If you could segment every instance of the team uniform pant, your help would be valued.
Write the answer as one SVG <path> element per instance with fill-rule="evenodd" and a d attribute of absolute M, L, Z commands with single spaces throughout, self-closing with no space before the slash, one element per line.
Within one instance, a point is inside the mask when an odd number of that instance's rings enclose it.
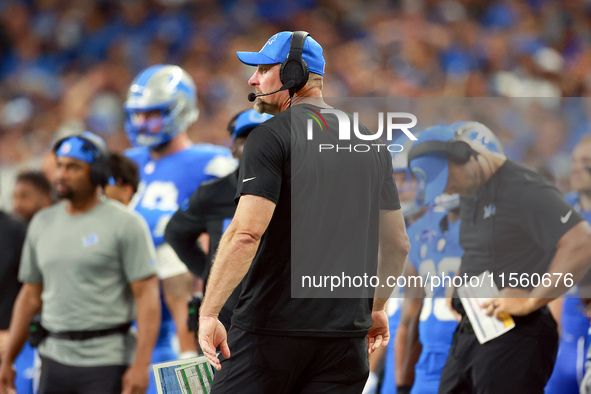
<path fill-rule="evenodd" d="M 559 348 L 556 363 L 551 377 L 546 386 L 545 391 L 546 394 L 579 394 L 579 385 L 585 373 L 585 362 L 586 358 L 585 349 L 585 336 L 581 336 L 577 338 L 569 338 L 569 340 L 562 339 L 559 344 Z"/>
<path fill-rule="evenodd" d="M 83 367 L 64 365 L 46 357 L 41 356 L 41 373 L 39 385 L 39 394 L 108 394 L 112 393 L 120 394 L 122 389 L 122 377 L 129 366 L 113 366 Z"/>
<path fill-rule="evenodd" d="M 237 393 L 245 394 L 252 393 L 262 394 L 269 393 L 361 393 L 363 389 L 369 373 L 369 367 L 366 337 L 344 338 L 280 336 L 255 334 L 232 327 L 228 334 L 228 343 L 232 356 L 227 360 L 220 354 L 221 370 L 215 373 L 212 390 L 212 394 Z"/>
<path fill-rule="evenodd" d="M 499 393 L 507 394 L 516 393 L 524 394 L 531 393 L 542 394 L 554 367 L 558 346 L 558 336 L 556 322 L 545 308 L 524 317 L 515 317 L 516 327 L 499 337 L 480 345 L 465 316 L 455 332 L 449 356 L 443 369 L 439 390 L 440 394 L 455 393 L 474 393 L 478 394 Z"/>
<path fill-rule="evenodd" d="M 436 393 L 440 384 L 440 380 L 443 368 L 450 350 L 446 349 L 444 345 L 441 349 L 426 349 L 424 346 L 419 359 L 415 367 L 415 377 L 414 382 L 410 394 L 429 394 Z"/>

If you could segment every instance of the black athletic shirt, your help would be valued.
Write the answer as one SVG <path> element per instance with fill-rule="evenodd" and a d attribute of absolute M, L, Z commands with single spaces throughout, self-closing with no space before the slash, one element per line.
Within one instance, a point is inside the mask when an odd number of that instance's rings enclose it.
<path fill-rule="evenodd" d="M 235 213 L 236 207 L 234 199 L 237 184 L 238 170 L 224 177 L 204 183 L 194 192 L 189 201 L 189 207 L 185 210 L 179 209 L 170 220 L 165 231 L 165 239 L 172 247 L 183 262 L 188 266 L 192 273 L 204 279 L 206 285 L 211 266 L 213 255 L 217 249 L 221 236 L 228 226 Z M 227 329 L 229 328 L 233 309 L 237 302 L 241 289 L 239 284 L 220 312 L 219 319 Z M 198 244 L 197 239 L 203 232 L 209 234 L 209 257 L 205 254 Z"/>
<path fill-rule="evenodd" d="M 1 250 L 0 255 L 0 330 L 8 330 L 11 317 L 13 306 L 21 286 L 17 279 L 21 253 L 25 237 L 27 225 L 0 210 L 0 246 Z"/>
<path fill-rule="evenodd" d="M 542 176 L 526 166 L 508 159 L 477 194 L 475 198 L 462 198 L 460 208 L 461 221 L 460 236 L 460 243 L 464 251 L 460 270 L 460 274 L 477 275 L 487 270 L 494 273 L 497 286 L 501 287 L 500 274 L 505 273 L 504 286 L 508 287 L 508 278 L 511 273 L 537 273 L 542 274 L 546 272 L 555 254 L 558 241 L 564 234 L 583 219 L 564 199 L 560 192 Z"/>
<path fill-rule="evenodd" d="M 358 272 L 375 272 L 379 239 L 379 210 L 400 210 L 398 194 L 393 181 L 391 156 L 386 149 L 364 153 L 349 153 L 345 150 L 318 153 L 319 143 L 346 145 L 350 144 L 371 143 L 353 137 L 351 141 L 339 141 L 337 117 L 331 114 L 324 114 L 325 127 L 322 131 L 316 129 L 313 142 L 306 140 L 306 122 L 314 111 L 320 113 L 320 107 L 300 104 L 280 113 L 253 130 L 246 142 L 240 168 L 236 198 L 246 194 L 261 196 L 276 203 L 275 211 L 243 284 L 243 290 L 233 316 L 232 325 L 250 332 L 270 335 L 353 337 L 366 335 L 371 324 L 371 298 L 292 298 L 292 267 L 315 266 L 333 268 L 343 260 L 355 261 Z M 291 261 L 294 255 L 309 261 Z M 362 133 L 371 133 L 361 124 Z"/>

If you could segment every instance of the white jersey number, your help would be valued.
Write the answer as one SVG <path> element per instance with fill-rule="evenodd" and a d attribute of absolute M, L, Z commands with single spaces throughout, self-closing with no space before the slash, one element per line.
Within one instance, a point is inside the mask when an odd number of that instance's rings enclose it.
<path fill-rule="evenodd" d="M 442 297 L 433 298 L 434 292 L 431 288 L 430 281 L 425 284 L 425 297 L 420 317 L 421 322 L 427 320 L 432 313 L 437 320 L 442 321 L 455 321 L 455 317 L 449 309 L 446 298 Z M 452 277 L 460 266 L 461 258 L 457 257 L 446 257 L 441 260 L 437 267 L 432 259 L 425 260 L 420 264 L 419 274 L 424 278 L 429 278 L 434 276 L 445 277 Z M 444 283 L 448 288 L 449 281 L 447 278 Z"/>

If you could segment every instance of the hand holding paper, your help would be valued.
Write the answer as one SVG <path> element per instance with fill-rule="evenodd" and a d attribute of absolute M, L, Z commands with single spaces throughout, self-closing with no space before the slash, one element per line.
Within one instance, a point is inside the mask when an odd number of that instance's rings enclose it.
<path fill-rule="evenodd" d="M 524 316 L 530 314 L 535 309 L 531 298 L 528 297 L 529 292 L 523 289 L 511 288 L 505 288 L 499 292 L 499 297 L 495 297 L 483 302 L 481 306 L 485 311 L 487 316 L 493 316 L 499 320 L 503 320 L 503 314 L 508 314 L 512 316 Z"/>
<path fill-rule="evenodd" d="M 486 301 L 491 305 L 493 300 L 498 300 L 499 290 L 493 282 L 493 287 L 489 286 L 473 287 L 464 285 L 458 288 L 458 294 L 460 298 L 478 341 L 482 344 L 502 335 L 516 326 L 513 320 L 507 313 L 499 314 L 499 319 L 487 315 L 486 310 L 482 308 Z M 490 272 L 486 271 L 479 276 L 479 283 L 486 283 L 482 278 L 490 276 Z"/>

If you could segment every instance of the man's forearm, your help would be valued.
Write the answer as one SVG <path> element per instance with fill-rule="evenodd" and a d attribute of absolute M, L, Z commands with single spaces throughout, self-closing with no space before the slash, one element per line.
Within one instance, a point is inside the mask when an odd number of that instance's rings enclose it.
<path fill-rule="evenodd" d="M 200 316 L 210 316 L 217 317 L 221 309 L 233 291 L 240 283 L 248 271 L 260 243 L 260 239 L 256 239 L 247 234 L 239 233 L 233 229 L 229 228 L 222 238 L 210 273 L 204 298 L 200 311 Z"/>
<path fill-rule="evenodd" d="M 165 238 L 183 262 L 195 276 L 202 277 L 207 263 L 207 257 L 196 241 L 199 236 L 202 232 L 201 229 L 191 225 L 192 223 L 177 212 L 168 224 L 165 231 Z"/>
<path fill-rule="evenodd" d="M 550 285 L 541 285 L 533 289 L 530 294 L 530 300 L 533 310 L 540 308 L 561 295 L 578 283 L 585 275 L 591 265 L 591 247 L 589 243 L 581 241 L 569 243 L 563 246 L 559 245 L 554 258 L 548 270 L 551 281 Z"/>
<path fill-rule="evenodd" d="M 408 249 L 392 248 L 380 248 L 378 262 L 377 275 L 379 279 L 379 285 L 375 290 L 375 294 L 373 304 L 373 310 L 380 310 L 384 308 L 387 301 L 395 287 L 395 280 L 392 279 L 388 280 L 389 277 L 396 278 L 402 274 L 408 253 Z"/>
<path fill-rule="evenodd" d="M 30 322 L 36 313 L 40 312 L 41 308 L 41 301 L 39 297 L 31 291 L 27 283 L 20 290 L 14 305 L 9 330 L 9 341 L 7 349 L 2 361 L 12 364 L 22 349 L 27 339 Z"/>
<path fill-rule="evenodd" d="M 419 332 L 418 328 L 424 298 L 424 294 L 417 294 L 423 289 L 409 289 L 410 291 L 406 294 L 401 306 L 400 322 L 395 337 L 394 349 L 395 351 L 395 374 L 397 386 L 413 385 L 414 381 L 414 373 L 415 367 L 421 352 L 421 345 L 419 341 Z"/>
<path fill-rule="evenodd" d="M 151 361 L 152 352 L 154 348 L 159 333 L 161 317 L 161 311 L 157 278 L 153 277 L 154 285 L 148 285 L 136 299 L 137 309 L 137 342 L 135 359 L 134 363 L 139 365 L 148 366 Z"/>

